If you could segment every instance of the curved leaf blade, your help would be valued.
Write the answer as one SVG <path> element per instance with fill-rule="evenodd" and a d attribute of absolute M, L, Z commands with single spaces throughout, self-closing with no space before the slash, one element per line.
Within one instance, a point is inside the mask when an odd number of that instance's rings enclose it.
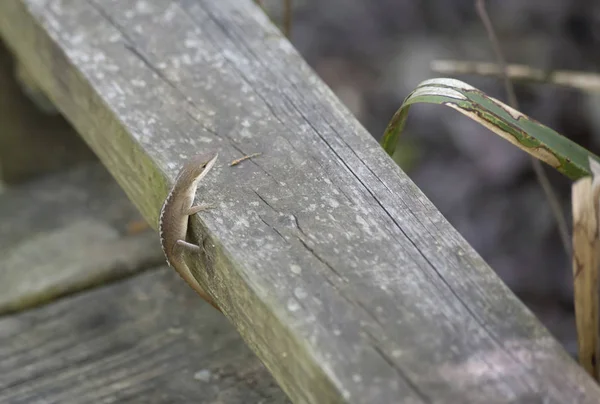
<path fill-rule="evenodd" d="M 418 85 L 416 89 L 407 96 L 400 108 L 391 119 L 384 133 L 381 143 L 384 149 L 390 156 L 394 153 L 400 134 L 404 128 L 410 106 L 417 103 L 428 103 L 448 106 L 478 122 L 490 130 L 536 158 L 551 166 L 570 178 L 574 180 L 590 174 L 588 157 L 600 161 L 599 157 L 546 126 L 499 101 L 464 82 L 455 79 L 445 78 L 438 78 L 424 81 Z"/>

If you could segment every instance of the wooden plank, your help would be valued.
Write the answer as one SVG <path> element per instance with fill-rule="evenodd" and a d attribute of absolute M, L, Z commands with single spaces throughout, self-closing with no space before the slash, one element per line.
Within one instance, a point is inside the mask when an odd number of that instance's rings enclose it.
<path fill-rule="evenodd" d="M 155 233 L 150 229 L 120 188 L 102 165 L 96 163 L 83 165 L 68 171 L 54 174 L 7 190 L 0 194 L 0 288 L 0 315 L 37 306 L 62 296 L 79 292 L 106 282 L 110 282 L 165 263 L 160 246 L 157 242 Z"/>
<path fill-rule="evenodd" d="M 23 92 L 23 88 L 15 78 L 15 74 L 25 80 L 27 76 L 24 69 L 17 69 L 10 53 L 0 40 L 0 181 L 10 185 L 14 185 L 44 174 L 57 171 L 84 161 L 96 160 L 95 156 L 64 118 L 59 115 L 50 115 L 40 110 Z M 34 95 L 39 99 L 39 92 Z"/>
<path fill-rule="evenodd" d="M 170 270 L 164 267 L 106 287 L 65 299 L 38 309 L 0 319 L 0 402 L 7 404 L 48 402 L 71 403 L 129 402 L 148 403 L 285 403 L 289 401 L 265 368 L 246 346 L 227 320 L 202 301 Z"/>
<path fill-rule="evenodd" d="M 204 247 L 202 253 L 190 262 L 200 283 L 206 287 L 247 343 L 255 351 L 293 402 L 327 403 L 420 402 L 598 402 L 600 389 L 483 261 L 318 78 L 295 51 L 251 1 L 133 0 L 3 0 L 0 4 L 0 31 L 44 90 L 96 152 L 148 221 L 155 226 L 160 205 L 184 157 L 210 149 L 220 151 L 220 161 L 200 187 L 202 201 L 215 204 L 217 208 L 194 216 L 190 237 Z M 230 168 L 226 162 L 253 152 L 262 152 L 263 156 Z"/>

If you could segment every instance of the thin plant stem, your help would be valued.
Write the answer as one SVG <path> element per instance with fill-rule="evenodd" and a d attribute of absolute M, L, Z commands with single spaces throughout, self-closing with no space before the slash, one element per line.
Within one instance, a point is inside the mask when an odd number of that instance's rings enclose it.
<path fill-rule="evenodd" d="M 292 0 L 284 0 L 284 20 L 283 22 L 284 34 L 288 39 L 289 40 L 291 35 L 292 23 L 292 15 L 293 13 Z"/>
<path fill-rule="evenodd" d="M 541 163 L 538 159 L 531 157 L 532 165 L 538 181 L 544 192 L 556 220 L 560 236 L 566 253 L 571 257 L 571 242 L 566 220 L 559 200 L 553 189 Z M 514 109 L 519 110 L 519 106 L 512 82 L 507 73 L 507 65 L 497 37 L 490 19 L 485 7 L 485 0 L 475 0 L 476 9 L 481 20 L 485 28 L 498 62 L 501 69 L 505 90 L 510 104 Z"/>

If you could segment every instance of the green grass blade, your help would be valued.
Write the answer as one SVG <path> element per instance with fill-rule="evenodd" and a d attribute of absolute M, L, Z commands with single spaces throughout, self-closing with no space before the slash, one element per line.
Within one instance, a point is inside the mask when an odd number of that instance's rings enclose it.
<path fill-rule="evenodd" d="M 556 169 L 568 177 L 574 180 L 590 174 L 588 156 L 600 161 L 599 157 L 537 121 L 519 112 L 473 87 L 461 81 L 448 78 L 437 78 L 424 81 L 412 92 L 407 96 L 399 110 L 395 114 L 386 128 L 381 144 L 386 152 L 392 157 L 400 135 L 405 125 L 410 106 L 417 103 L 428 103 L 444 105 L 450 107 L 471 118 L 526 152 Z"/>

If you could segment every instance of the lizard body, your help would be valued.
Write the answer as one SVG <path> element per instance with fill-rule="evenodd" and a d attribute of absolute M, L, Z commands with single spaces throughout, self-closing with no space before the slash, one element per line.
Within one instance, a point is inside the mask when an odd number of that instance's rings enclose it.
<path fill-rule="evenodd" d="M 220 310 L 212 299 L 204 290 L 192 274 L 184 259 L 184 252 L 199 253 L 200 246 L 185 241 L 188 227 L 189 216 L 210 208 L 210 205 L 201 204 L 193 206 L 198 183 L 204 178 L 216 162 L 218 154 L 202 154 L 193 156 L 182 166 L 173 186 L 165 200 L 161 209 L 158 223 L 161 245 L 168 265 L 175 269 L 184 280 L 205 300 L 218 310 Z"/>

